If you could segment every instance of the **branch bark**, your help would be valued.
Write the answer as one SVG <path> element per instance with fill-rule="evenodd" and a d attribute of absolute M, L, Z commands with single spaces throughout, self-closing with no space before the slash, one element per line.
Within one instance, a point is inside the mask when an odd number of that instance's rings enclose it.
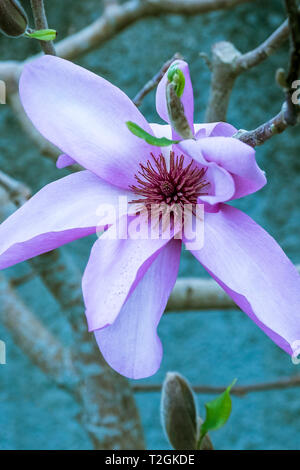
<path fill-rule="evenodd" d="M 255 129 L 250 131 L 241 130 L 234 136 L 243 142 L 253 147 L 261 145 L 275 135 L 279 134 L 286 130 L 291 124 L 287 121 L 286 112 L 285 110 L 287 107 L 286 103 L 284 103 L 282 110 L 274 117 L 265 123 L 261 125 Z"/>
<path fill-rule="evenodd" d="M 45 9 L 43 0 L 31 0 L 31 6 L 33 14 L 35 25 L 36 30 L 48 29 L 48 23 Z M 55 49 L 52 41 L 39 41 L 40 44 L 42 49 L 45 54 L 54 55 L 56 55 Z"/>
<path fill-rule="evenodd" d="M 296 387 L 300 387 L 300 376 L 295 376 L 290 378 L 284 378 L 277 381 L 268 382 L 262 383 L 239 386 L 235 386 L 231 389 L 230 393 L 237 396 L 242 397 L 249 393 L 257 392 L 261 392 L 273 390 L 282 390 Z M 227 387 L 225 386 L 196 385 L 195 385 L 192 387 L 195 393 L 204 394 L 219 394 L 225 391 Z M 135 392 L 161 392 L 161 384 L 137 384 L 132 386 Z"/>
<path fill-rule="evenodd" d="M 74 392 L 82 408 L 80 419 L 93 442 L 95 449 L 144 449 L 143 433 L 137 408 L 128 381 L 110 368 L 101 355 L 93 336 L 87 329 L 81 290 L 81 274 L 73 260 L 59 249 L 35 258 L 29 262 L 36 271 L 68 317 L 73 332 L 75 348 L 74 357 L 74 366 L 78 372 L 80 379 L 78 386 Z"/>
<path fill-rule="evenodd" d="M 228 9 L 254 0 L 177 0 L 177 2 L 165 0 L 127 0 L 125 3 L 113 5 L 105 9 L 104 14 L 88 26 L 76 33 L 56 43 L 56 52 L 58 56 L 69 60 L 73 60 L 101 45 L 121 31 L 135 22 L 141 19 L 153 16 L 158 16 L 169 13 L 191 15 L 202 14 L 221 9 Z M 17 82 L 22 70 L 23 65 L 29 60 L 33 60 L 34 56 L 23 62 L 4 61 L 0 63 L 0 80 L 13 83 L 16 91 Z"/>
<path fill-rule="evenodd" d="M 152 91 L 158 84 L 173 61 L 178 59 L 182 59 L 182 58 L 181 54 L 177 53 L 171 58 L 171 59 L 165 62 L 161 68 L 143 87 L 136 95 L 133 100 L 133 102 L 138 108 L 142 103 L 142 102 L 146 95 Z"/>
<path fill-rule="evenodd" d="M 61 387 L 70 389 L 79 381 L 74 371 L 71 351 L 63 346 L 42 324 L 33 313 L 32 313 L 13 289 L 10 283 L 1 272 L 0 274 L 0 289 L 1 319 L 3 324 L 10 332 L 16 343 L 31 360 L 36 365 L 47 375 L 55 381 Z"/>
<path fill-rule="evenodd" d="M 226 117 L 228 108 L 229 101 L 235 81 L 240 74 L 258 65 L 265 60 L 281 46 L 283 42 L 287 40 L 289 35 L 289 30 L 288 21 L 285 21 L 280 27 L 276 29 L 269 38 L 256 48 L 244 54 L 237 50 L 234 45 L 228 42 L 220 42 L 213 45 L 212 52 L 212 57 L 210 63 L 212 74 L 209 99 L 206 111 L 205 122 L 226 121 Z"/>
<path fill-rule="evenodd" d="M 191 310 L 197 311 L 206 310 L 214 310 L 237 309 L 239 308 L 233 301 L 225 292 L 212 278 L 208 279 L 202 278 L 178 278 L 171 294 L 166 308 L 166 312 L 177 312 Z M 300 274 L 300 265 L 296 266 L 296 267 Z"/>
<path fill-rule="evenodd" d="M 81 412 L 78 418 L 87 432 L 93 443 L 95 449 L 144 449 L 143 431 L 131 388 L 127 380 L 112 370 L 104 360 L 99 351 L 92 334 L 88 333 L 84 313 L 81 290 L 81 275 L 74 261 L 61 250 L 57 250 L 31 260 L 30 264 L 65 312 L 71 325 L 74 337 L 74 349 L 66 350 L 48 331 L 25 305 L 1 273 L 0 278 L 0 300 L 2 307 L 2 319 L 5 325 L 10 331 L 16 342 L 29 357 L 37 365 L 60 386 L 68 390 L 80 404 Z M 6 218 L 16 209 L 16 205 L 11 201 L 8 190 L 3 186 L 3 182 L 13 188 L 19 188 L 23 198 L 19 197 L 20 204 L 24 203 L 27 196 L 22 185 L 6 175 L 0 173 L 0 220 Z M 32 273 L 23 279 L 25 280 L 32 278 Z"/>

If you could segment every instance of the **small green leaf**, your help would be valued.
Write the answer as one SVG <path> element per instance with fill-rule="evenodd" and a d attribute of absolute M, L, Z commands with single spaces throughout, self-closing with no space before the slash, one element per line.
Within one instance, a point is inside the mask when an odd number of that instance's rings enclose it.
<path fill-rule="evenodd" d="M 198 449 L 200 445 L 203 438 L 207 432 L 218 429 L 224 425 L 227 421 L 231 413 L 232 404 L 230 395 L 230 391 L 236 382 L 237 379 L 234 380 L 227 388 L 224 392 L 215 399 L 205 404 L 206 410 L 206 418 L 202 425 L 200 431 L 200 438 L 198 442 Z"/>
<path fill-rule="evenodd" d="M 175 87 L 175 91 L 178 97 L 181 97 L 183 93 L 185 85 L 185 77 L 182 71 L 178 66 L 177 62 L 175 62 L 169 67 L 167 75 L 169 82 L 173 83 Z"/>
<path fill-rule="evenodd" d="M 139 126 L 135 123 L 131 121 L 127 121 L 126 124 L 130 132 L 134 134 L 136 136 L 144 140 L 151 145 L 162 147 L 166 146 L 170 146 L 170 145 L 179 143 L 180 141 L 171 140 L 165 137 L 159 138 L 153 136 L 144 130 Z"/>
<path fill-rule="evenodd" d="M 45 29 L 41 30 L 37 30 L 30 32 L 26 32 L 25 35 L 26 37 L 36 39 L 43 41 L 51 41 L 55 40 L 56 36 L 57 35 L 56 30 L 50 29 Z"/>

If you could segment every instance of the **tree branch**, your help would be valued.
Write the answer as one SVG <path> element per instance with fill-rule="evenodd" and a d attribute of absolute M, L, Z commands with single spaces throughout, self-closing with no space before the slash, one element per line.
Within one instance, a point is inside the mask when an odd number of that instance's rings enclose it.
<path fill-rule="evenodd" d="M 144 449 L 143 433 L 137 408 L 128 381 L 110 368 L 101 355 L 92 334 L 87 329 L 81 290 L 81 274 L 72 258 L 64 254 L 61 248 L 31 260 L 29 262 L 68 317 L 73 332 L 74 342 L 74 350 L 65 350 L 62 346 L 35 317 L 12 289 L 12 285 L 0 274 L 0 298 L 3 322 L 10 331 L 16 342 L 32 360 L 61 387 L 68 389 L 80 405 L 81 412 L 78 418 L 90 436 L 95 449 L 109 449 L 113 448 L 132 449 Z M 3 220 L 16 210 L 16 206 L 10 199 L 7 189 L 2 185 L 1 181 L 14 188 L 20 184 L 6 175 L 0 173 L 0 219 Z M 32 271 L 16 283 L 25 282 L 32 278 Z M 26 192 L 23 200 L 19 197 L 18 202 L 24 204 L 26 197 Z"/>
<path fill-rule="evenodd" d="M 31 0 L 31 6 L 33 14 L 35 25 L 36 30 L 48 29 L 48 23 L 43 0 Z M 42 49 L 45 54 L 54 55 L 56 55 L 55 49 L 52 41 L 39 41 L 40 44 Z"/>
<path fill-rule="evenodd" d="M 89 333 L 87 329 L 82 298 L 81 281 L 81 274 L 72 258 L 64 254 L 62 250 L 58 249 L 30 260 L 30 264 L 36 271 L 68 317 L 73 332 L 75 348 L 74 355 L 74 365 L 81 379 L 75 393 L 82 408 L 80 419 L 91 438 L 96 449 L 109 449 L 117 447 L 124 449 L 144 449 L 143 434 L 138 412 L 131 391 L 128 381 L 111 369 L 103 358 L 96 344 L 93 334 Z M 122 406 L 126 402 L 126 407 Z"/>
<path fill-rule="evenodd" d="M 289 30 L 288 21 L 285 21 L 282 25 L 273 32 L 272 35 L 256 48 L 244 54 L 237 50 L 233 44 L 224 41 L 214 44 L 212 48 L 212 57 L 210 63 L 210 67 L 212 74 L 209 99 L 206 111 L 205 120 L 207 122 L 226 121 L 226 117 L 230 98 L 237 77 L 242 73 L 259 64 L 265 60 L 279 48 L 283 42 L 287 40 L 289 35 Z"/>
<path fill-rule="evenodd" d="M 255 129 L 250 131 L 241 130 L 237 132 L 234 137 L 251 146 L 254 147 L 261 145 L 275 135 L 281 133 L 287 129 L 291 124 L 287 122 L 286 113 L 287 105 L 288 104 L 284 103 L 282 110 L 274 117 L 265 123 L 261 125 Z M 298 110 L 297 113 L 298 116 Z"/>
<path fill-rule="evenodd" d="M 4 325 L 10 332 L 16 343 L 32 361 L 36 365 L 47 375 L 55 381 L 60 386 L 64 388 L 72 388 L 78 380 L 73 368 L 71 351 L 63 346 L 59 342 L 42 324 L 23 302 L 11 286 L 8 280 L 0 272 L 0 289 L 1 319 Z"/>
<path fill-rule="evenodd" d="M 273 390 L 280 390 L 292 388 L 300 386 L 300 376 L 293 376 L 295 377 L 281 379 L 277 381 L 246 385 L 242 386 L 235 386 L 231 389 L 230 393 L 237 396 L 242 397 L 249 393 L 256 392 L 261 392 Z M 225 386 L 193 385 L 192 387 L 195 393 L 204 394 L 219 394 L 225 391 L 227 387 Z M 135 392 L 161 392 L 161 384 L 136 384 L 132 386 L 132 387 Z"/>
<path fill-rule="evenodd" d="M 241 55 L 238 59 L 236 63 L 236 68 L 240 74 L 241 73 L 250 69 L 258 65 L 269 57 L 277 51 L 281 46 L 289 37 L 289 29 L 288 20 L 286 20 L 260 45 L 256 48 L 248 52 Z"/>
<path fill-rule="evenodd" d="M 177 53 L 172 57 L 172 58 L 165 62 L 159 71 L 154 75 L 152 79 L 150 79 L 136 95 L 133 100 L 133 103 L 138 107 L 140 106 L 142 102 L 146 95 L 152 91 L 158 84 L 173 61 L 178 59 L 182 59 L 182 58 L 181 54 Z"/>
<path fill-rule="evenodd" d="M 141 19 L 153 16 L 158 16 L 170 13 L 191 15 L 202 14 L 221 9 L 228 9 L 254 0 L 177 0 L 177 2 L 164 0 L 129 0 L 124 3 L 119 5 L 117 4 L 105 9 L 104 14 L 88 26 L 76 33 L 56 43 L 56 51 L 58 56 L 69 60 L 73 60 L 101 45 L 121 31 L 135 22 Z M 6 61 L 0 62 L 0 80 L 8 81 L 13 81 L 16 89 L 18 79 L 23 67 L 24 63 L 35 58 L 33 57 L 23 62 L 18 62 Z"/>
<path fill-rule="evenodd" d="M 239 308 L 233 301 L 225 292 L 212 278 L 208 279 L 202 278 L 178 278 L 168 301 L 166 312 L 172 312 L 192 310 L 196 311 L 203 310 L 214 310 L 237 309 Z M 300 265 L 295 266 L 300 274 Z"/>

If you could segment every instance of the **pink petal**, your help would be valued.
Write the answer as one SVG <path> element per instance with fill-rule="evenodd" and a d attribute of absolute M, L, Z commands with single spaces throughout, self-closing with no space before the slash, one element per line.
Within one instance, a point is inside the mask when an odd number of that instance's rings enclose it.
<path fill-rule="evenodd" d="M 150 126 L 129 98 L 120 90 L 102 78 L 68 61 L 55 57 L 47 55 L 25 65 L 20 81 L 20 96 L 26 113 L 41 134 L 84 167 L 111 183 L 124 188 L 134 183 L 134 175 L 138 169 L 139 162 L 148 160 L 151 150 L 155 154 L 158 150 L 135 136 L 127 129 L 126 121 L 131 120 L 147 131 L 152 132 Z"/>
<path fill-rule="evenodd" d="M 205 179 L 211 184 L 207 189 L 208 195 L 204 196 L 201 196 L 201 201 L 212 205 L 232 199 L 235 192 L 235 184 L 232 175 L 225 169 L 216 162 L 205 159 L 202 153 L 201 148 L 200 141 L 211 139 L 202 138 L 196 141 L 192 140 L 183 140 L 179 145 L 174 145 L 174 149 L 177 154 L 185 154 L 187 158 L 191 158 L 195 161 L 199 163 L 200 166 L 207 168 Z"/>
<path fill-rule="evenodd" d="M 153 261 L 158 255 L 161 249 L 168 243 L 168 239 L 131 239 L 127 234 L 121 238 L 119 234 L 116 237 L 114 230 L 114 226 L 108 230 L 97 240 L 92 249 L 82 282 L 83 294 L 85 302 L 87 319 L 90 331 L 102 328 L 113 323 L 117 317 L 125 301 L 132 290 L 143 276 Z"/>
<path fill-rule="evenodd" d="M 300 340 L 300 277 L 296 269 L 272 237 L 244 213 L 233 207 L 222 204 L 219 212 L 205 215 L 204 230 L 204 247 L 197 251 L 190 250 L 205 268 L 245 313 L 278 345 L 290 354 L 293 350 L 293 342 Z"/>
<path fill-rule="evenodd" d="M 196 138 L 203 137 L 215 137 L 219 136 L 226 137 L 232 137 L 237 131 L 237 129 L 230 124 L 225 122 L 216 122 L 212 123 L 207 123 L 195 124 L 195 130 Z"/>
<path fill-rule="evenodd" d="M 61 169 L 72 165 L 76 163 L 76 161 L 67 155 L 65 154 L 63 154 L 59 156 L 56 163 L 56 167 L 59 169 Z"/>
<path fill-rule="evenodd" d="M 208 162 L 214 163 L 221 167 L 230 173 L 234 179 L 235 187 L 234 199 L 253 193 L 262 188 L 266 183 L 266 179 L 265 174 L 258 166 L 255 159 L 255 152 L 253 148 L 234 138 L 217 136 L 217 137 L 200 138 L 196 141 L 183 141 L 180 145 L 191 157 L 197 159 L 200 155 Z"/>
<path fill-rule="evenodd" d="M 162 356 L 162 346 L 156 330 L 167 303 L 168 298 L 172 290 L 176 280 L 179 265 L 181 248 L 181 240 L 171 240 L 160 252 L 126 302 L 113 325 L 94 332 L 100 349 L 104 357 L 111 367 L 121 374 L 134 379 L 139 379 L 153 375 L 159 368 Z"/>
<path fill-rule="evenodd" d="M 89 171 L 81 171 L 73 174 L 47 185 L 42 189 L 4 222 L 0 226 L 0 270 L 53 249 L 64 244 L 96 232 L 97 226 L 101 225 L 101 213 L 99 216 L 99 208 L 108 203 L 116 207 L 120 196 L 125 194 L 116 187 L 112 187 Z M 131 198 L 131 193 L 127 193 Z"/>
<path fill-rule="evenodd" d="M 193 89 L 190 76 L 188 64 L 185 61 L 179 60 L 174 61 L 178 64 L 178 68 L 182 71 L 185 77 L 185 86 L 184 91 L 180 99 L 183 105 L 186 117 L 190 126 L 192 132 L 194 128 L 194 106 Z M 156 108 L 159 115 L 162 119 L 168 123 L 170 122 L 168 115 L 167 105 L 166 98 L 166 88 L 168 80 L 167 78 L 167 74 L 166 72 L 162 79 L 158 85 L 156 95 Z M 173 133 L 173 136 L 176 140 L 179 136 L 175 133 Z"/>

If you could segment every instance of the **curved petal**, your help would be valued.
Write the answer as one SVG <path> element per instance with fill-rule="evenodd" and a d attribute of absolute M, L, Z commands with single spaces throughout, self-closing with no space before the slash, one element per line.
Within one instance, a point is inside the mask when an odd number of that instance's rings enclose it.
<path fill-rule="evenodd" d="M 199 138 L 197 141 L 187 140 L 178 145 L 190 156 L 199 162 L 206 161 L 209 167 L 212 164 L 227 171 L 232 176 L 235 187 L 234 193 L 227 199 L 223 199 L 223 201 L 231 199 L 235 199 L 252 193 L 262 188 L 266 183 L 266 179 L 265 174 L 258 166 L 255 159 L 255 152 L 253 148 L 234 138 L 217 136 L 217 137 Z"/>
<path fill-rule="evenodd" d="M 200 197 L 201 201 L 212 205 L 232 199 L 235 192 L 235 185 L 234 180 L 231 174 L 217 163 L 213 161 L 209 161 L 203 156 L 199 142 L 203 140 L 209 140 L 204 138 L 197 141 L 191 140 L 185 140 L 174 146 L 175 151 L 179 149 L 179 153 L 184 153 L 187 157 L 191 158 L 201 166 L 207 168 L 205 176 L 205 180 L 209 182 L 210 184 L 208 188 L 208 195 Z"/>
<path fill-rule="evenodd" d="M 194 124 L 195 129 L 196 139 L 203 137 L 215 137 L 219 136 L 226 137 L 231 137 L 238 131 L 235 127 L 228 123 L 224 122 L 216 122 L 212 123 L 208 123 Z"/>
<path fill-rule="evenodd" d="M 162 356 L 162 346 L 156 330 L 167 303 L 168 298 L 175 283 L 179 266 L 181 247 L 181 240 L 171 240 L 161 251 L 124 305 L 114 324 L 103 329 L 95 331 L 95 336 L 102 354 L 111 367 L 121 374 L 134 379 L 139 379 L 153 375 L 159 368 Z"/>
<path fill-rule="evenodd" d="M 72 165 L 76 163 L 76 161 L 67 155 L 65 154 L 63 154 L 59 156 L 56 162 L 56 167 L 59 169 L 61 169 Z"/>
<path fill-rule="evenodd" d="M 28 116 L 43 136 L 84 167 L 113 184 L 125 188 L 134 183 L 134 175 L 137 171 L 139 162 L 148 160 L 151 151 L 157 153 L 157 148 L 151 146 L 131 133 L 126 126 L 126 121 L 133 121 L 147 131 L 152 132 L 150 126 L 129 98 L 120 90 L 104 79 L 66 60 L 47 55 L 25 65 L 20 81 L 20 95 L 23 106 Z"/>
<path fill-rule="evenodd" d="M 197 141 L 197 147 L 207 161 L 214 162 L 230 172 L 234 179 L 236 189 L 233 199 L 248 195 L 262 188 L 266 183 L 265 173 L 258 166 L 255 159 L 255 150 L 248 145 L 234 138 L 217 136 L 217 137 L 202 138 Z"/>
<path fill-rule="evenodd" d="M 194 104 L 193 89 L 190 76 L 188 64 L 182 60 L 176 60 L 170 65 L 172 66 L 175 62 L 178 64 L 178 68 L 182 71 L 185 77 L 185 84 L 184 91 L 180 99 L 184 107 L 185 115 L 193 132 L 194 126 Z M 158 85 L 156 95 L 156 108 L 159 115 L 162 119 L 168 123 L 170 122 L 168 115 L 167 105 L 166 98 L 166 88 L 168 80 L 167 75 L 168 72 L 166 72 L 161 80 Z M 177 134 L 173 133 L 173 138 L 178 138 Z"/>
<path fill-rule="evenodd" d="M 171 126 L 167 124 L 163 124 L 151 123 L 150 125 L 152 130 L 155 137 L 160 138 L 165 137 L 169 139 L 172 139 L 172 131 Z M 164 147 L 160 149 L 162 154 L 165 158 L 166 162 L 169 162 L 170 158 L 170 153 L 172 150 L 172 145 Z"/>
<path fill-rule="evenodd" d="M 108 184 L 89 171 L 81 171 L 73 174 L 47 185 L 0 225 L 0 270 L 53 249 L 64 244 L 96 232 L 96 228 L 101 222 L 101 209 L 104 203 L 117 208 L 119 197 L 125 193 Z M 105 224 L 109 222 L 106 217 Z M 131 193 L 127 193 L 131 198 Z"/>
<path fill-rule="evenodd" d="M 204 247 L 200 250 L 191 252 L 244 312 L 278 345 L 290 354 L 293 352 L 293 341 L 300 341 L 300 277 L 296 269 L 273 238 L 244 213 L 231 206 L 223 205 L 218 213 L 205 215 L 204 230 Z"/>
<path fill-rule="evenodd" d="M 115 227 L 110 227 L 95 243 L 91 251 L 90 257 L 82 280 L 83 293 L 86 309 L 86 314 L 90 331 L 102 328 L 113 323 L 117 317 L 122 307 L 128 296 L 145 273 L 162 248 L 167 244 L 169 240 L 161 238 L 155 239 L 134 239 L 129 236 L 127 232 L 127 227 L 121 227 L 120 232 L 115 233 Z"/>

